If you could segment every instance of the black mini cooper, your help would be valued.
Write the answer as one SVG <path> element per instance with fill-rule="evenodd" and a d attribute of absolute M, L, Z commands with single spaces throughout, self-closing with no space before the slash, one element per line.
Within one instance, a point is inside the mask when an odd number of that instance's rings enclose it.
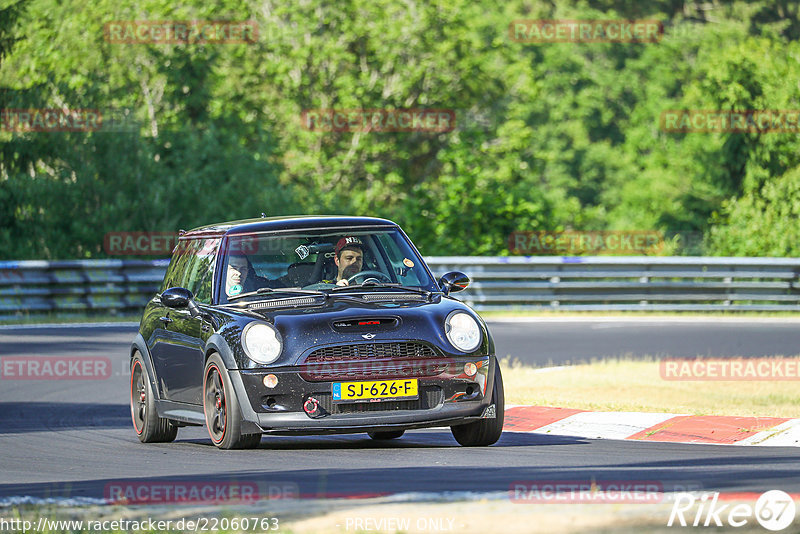
<path fill-rule="evenodd" d="M 449 272 L 436 280 L 412 243 L 396 223 L 378 218 L 309 216 L 254 219 L 206 226 L 181 234 L 159 293 L 147 304 L 131 352 L 131 411 L 134 428 L 141 442 L 166 442 L 174 440 L 179 426 L 206 425 L 213 443 L 222 449 L 257 447 L 263 433 L 288 434 L 367 433 L 375 440 L 399 438 L 408 429 L 449 426 L 457 442 L 466 446 L 493 445 L 501 436 L 504 414 L 503 384 L 490 333 L 479 315 L 449 294 L 466 289 L 470 279 L 461 272 Z"/>

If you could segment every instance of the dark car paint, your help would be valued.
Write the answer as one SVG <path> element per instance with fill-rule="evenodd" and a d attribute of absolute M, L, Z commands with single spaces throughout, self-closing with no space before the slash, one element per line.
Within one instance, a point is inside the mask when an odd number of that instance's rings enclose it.
<path fill-rule="evenodd" d="M 198 305 L 199 314 L 194 315 L 185 308 L 177 309 L 164 306 L 157 294 L 146 306 L 132 350 L 142 353 L 157 398 L 156 405 L 159 415 L 186 424 L 204 424 L 202 401 L 203 370 L 210 354 L 219 353 L 239 399 L 246 431 L 299 433 L 338 432 L 448 425 L 468 422 L 481 415 L 491 397 L 495 365 L 494 343 L 484 321 L 465 304 L 441 293 L 433 294 L 428 302 L 413 294 L 397 292 L 393 301 L 365 302 L 359 295 L 346 292 L 332 295 L 311 306 L 258 310 L 251 309 L 256 299 L 225 305 Z M 435 347 L 441 359 L 451 365 L 441 376 L 421 378 L 420 387 L 441 387 L 444 400 L 474 383 L 470 378 L 457 379 L 453 371 L 468 361 L 487 363 L 478 373 L 485 382 L 481 391 L 464 400 L 455 399 L 431 410 L 344 414 L 312 419 L 299 408 L 300 395 L 329 390 L 331 382 L 308 382 L 302 376 L 304 358 L 313 350 L 332 345 L 365 343 L 361 331 L 343 331 L 334 327 L 337 322 L 367 318 L 400 320 L 395 328 L 376 328 L 371 343 L 394 341 L 421 341 Z M 223 252 L 228 235 L 251 233 L 348 228 L 360 230 L 398 228 L 393 222 L 379 219 L 346 217 L 309 217 L 260 219 L 204 227 L 184 234 L 184 238 L 223 237 Z M 268 365 L 261 365 L 249 359 L 242 348 L 241 335 L 244 328 L 254 320 L 273 324 L 284 340 L 283 352 L 277 361 Z M 453 347 L 443 333 L 446 316 L 457 310 L 466 312 L 477 320 L 482 332 L 482 341 L 476 350 L 466 355 Z M 267 389 L 256 382 L 268 371 L 279 376 L 279 391 Z M 216 269 L 213 302 L 218 302 L 223 255 L 220 251 Z M 274 404 L 283 409 L 273 409 L 261 402 L 271 394 L 282 398 Z M 435 280 L 411 241 L 400 230 L 431 278 Z M 393 293 L 376 289 L 366 293 Z"/>

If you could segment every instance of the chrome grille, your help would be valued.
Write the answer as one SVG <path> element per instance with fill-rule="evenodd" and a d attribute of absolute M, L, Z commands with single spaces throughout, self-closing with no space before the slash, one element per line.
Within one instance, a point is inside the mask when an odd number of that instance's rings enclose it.
<path fill-rule="evenodd" d="M 369 380 L 374 379 L 409 378 L 431 377 L 438 376 L 449 368 L 449 362 L 439 358 L 429 360 L 413 359 L 385 360 L 365 360 L 313 363 L 302 366 L 301 375 L 305 380 L 312 381 Z"/>
<path fill-rule="evenodd" d="M 301 366 L 300 373 L 304 380 L 311 381 L 366 380 L 375 379 L 435 377 L 448 370 L 452 360 L 442 357 L 430 346 L 415 342 L 390 342 L 386 343 L 366 343 L 325 347 L 312 351 Z"/>
<path fill-rule="evenodd" d="M 398 358 L 432 358 L 438 355 L 430 346 L 421 343 L 411 342 L 388 342 L 386 343 L 374 343 L 341 345 L 321 348 L 313 351 L 305 360 L 305 364 L 331 362 L 354 361 L 387 358 L 393 359 Z"/>

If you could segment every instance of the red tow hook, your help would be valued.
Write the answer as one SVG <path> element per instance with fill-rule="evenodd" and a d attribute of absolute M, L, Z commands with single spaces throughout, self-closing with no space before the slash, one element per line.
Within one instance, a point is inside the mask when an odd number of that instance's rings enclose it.
<path fill-rule="evenodd" d="M 306 414 L 311 417 L 316 417 L 322 414 L 321 412 L 318 400 L 313 397 L 308 397 L 304 403 L 303 408 Z"/>

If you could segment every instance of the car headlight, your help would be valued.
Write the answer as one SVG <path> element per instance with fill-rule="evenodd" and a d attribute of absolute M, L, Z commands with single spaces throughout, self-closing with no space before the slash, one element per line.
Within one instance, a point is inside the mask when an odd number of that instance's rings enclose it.
<path fill-rule="evenodd" d="M 481 337 L 480 328 L 477 322 L 469 314 L 462 312 L 458 312 L 449 316 L 445 322 L 445 331 L 448 339 L 454 347 L 463 352 L 470 352 L 475 350 L 479 345 L 481 341 Z"/>
<path fill-rule="evenodd" d="M 257 363 L 266 364 L 272 363 L 280 356 L 282 349 L 282 341 L 280 335 L 275 328 L 267 324 L 254 322 L 245 327 L 242 334 L 242 345 L 248 357 Z"/>

